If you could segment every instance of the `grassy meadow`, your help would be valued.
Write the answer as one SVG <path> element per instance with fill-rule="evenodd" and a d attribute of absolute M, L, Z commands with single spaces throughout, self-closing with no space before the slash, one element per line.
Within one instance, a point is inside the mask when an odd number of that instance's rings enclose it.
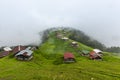
<path fill-rule="evenodd" d="M 114 56 L 110 53 L 104 52 L 102 60 L 90 60 L 89 57 L 81 56 L 80 50 L 87 50 L 91 51 L 93 49 L 80 43 L 78 43 L 79 45 L 80 46 L 76 48 L 71 46 L 70 44 L 72 41 L 73 40 L 64 41 L 53 36 L 50 36 L 48 40 L 40 46 L 38 50 L 34 51 L 33 59 L 30 61 L 19 61 L 9 56 L 5 57 L 0 59 L 0 80 L 120 80 L 120 61 L 119 57 Z M 74 63 L 67 64 L 63 62 L 63 56 L 64 52 L 72 52 L 75 56 L 76 62 Z"/>

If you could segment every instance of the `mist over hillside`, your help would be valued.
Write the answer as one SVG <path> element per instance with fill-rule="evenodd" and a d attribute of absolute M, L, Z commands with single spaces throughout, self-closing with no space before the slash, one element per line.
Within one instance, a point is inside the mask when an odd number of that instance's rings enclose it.
<path fill-rule="evenodd" d="M 42 29 L 40 28 L 41 29 L 32 28 L 33 31 L 31 33 L 31 28 L 27 29 L 26 30 L 26 31 L 22 28 L 18 30 L 17 29 L 17 33 L 15 32 L 10 32 L 6 33 L 2 31 L 3 34 L 7 35 L 7 36 L 1 35 L 3 36 L 0 36 L 5 38 L 1 38 L 0 45 L 1 47 L 5 46 L 9 46 L 24 45 L 36 45 L 38 46 L 42 43 L 40 42 L 44 42 L 46 41 L 45 39 L 49 33 L 50 31 L 54 31 L 61 30 L 70 31 L 68 32 L 72 34 L 68 37 L 74 40 L 82 43 L 86 45 L 94 48 L 98 48 L 102 50 L 104 50 L 110 52 L 115 52 L 119 53 L 120 51 L 120 50 L 119 46 L 114 46 L 108 47 L 108 45 L 105 45 L 103 41 L 102 43 L 100 40 L 93 36 L 90 35 L 92 34 L 87 34 L 88 32 L 78 29 L 80 28 L 70 27 L 61 26 L 63 27 L 56 26 L 58 27 L 43 27 Z M 7 37 L 8 35 L 10 37 Z M 7 31 L 9 31 L 8 29 Z"/>

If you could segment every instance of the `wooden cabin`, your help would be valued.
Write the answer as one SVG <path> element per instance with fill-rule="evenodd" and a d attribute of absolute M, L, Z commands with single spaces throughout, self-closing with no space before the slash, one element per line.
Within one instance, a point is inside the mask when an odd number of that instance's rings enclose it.
<path fill-rule="evenodd" d="M 2 51 L 0 53 L 0 58 L 4 57 L 9 55 L 12 50 L 10 47 L 4 47 Z"/>
<path fill-rule="evenodd" d="M 92 60 L 97 59 L 102 59 L 102 51 L 98 49 L 93 49 L 93 51 L 91 51 L 89 55 L 91 59 L 94 59 Z"/>
<path fill-rule="evenodd" d="M 19 52 L 15 55 L 16 59 L 21 60 L 31 60 L 33 57 L 32 53 L 33 55 L 33 51 L 30 50 L 30 47 L 29 47 L 27 48 L 26 49 Z"/>
<path fill-rule="evenodd" d="M 67 37 L 62 37 L 61 39 L 65 41 L 69 40 L 69 38 Z"/>
<path fill-rule="evenodd" d="M 82 56 L 89 56 L 90 51 L 86 50 L 82 50 L 81 53 Z"/>
<path fill-rule="evenodd" d="M 78 47 L 79 46 L 77 42 L 73 41 L 72 43 L 71 41 L 71 45 L 74 47 Z"/>
<path fill-rule="evenodd" d="M 73 54 L 69 52 L 65 53 L 64 54 L 64 62 L 69 62 L 67 63 L 75 62 L 75 58 Z"/>

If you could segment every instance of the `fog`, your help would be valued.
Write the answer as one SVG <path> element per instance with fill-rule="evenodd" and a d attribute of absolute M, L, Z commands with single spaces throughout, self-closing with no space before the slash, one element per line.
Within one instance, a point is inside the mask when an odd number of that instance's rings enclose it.
<path fill-rule="evenodd" d="M 63 26 L 68 27 L 72 27 L 80 30 L 84 32 L 88 35 L 101 42 L 107 46 L 120 46 L 120 22 L 119 24 L 120 18 L 120 1 L 118 0 L 0 0 L 0 46 L 10 46 L 17 45 L 22 44 L 20 45 L 31 44 L 37 44 L 40 42 L 40 38 L 38 34 L 40 32 L 48 28 L 53 27 L 59 27 Z"/>

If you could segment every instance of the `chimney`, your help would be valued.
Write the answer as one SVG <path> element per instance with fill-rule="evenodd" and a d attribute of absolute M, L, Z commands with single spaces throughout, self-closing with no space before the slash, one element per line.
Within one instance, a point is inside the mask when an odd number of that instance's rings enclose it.
<path fill-rule="evenodd" d="M 18 51 L 22 50 L 20 48 L 20 44 L 18 47 Z"/>

